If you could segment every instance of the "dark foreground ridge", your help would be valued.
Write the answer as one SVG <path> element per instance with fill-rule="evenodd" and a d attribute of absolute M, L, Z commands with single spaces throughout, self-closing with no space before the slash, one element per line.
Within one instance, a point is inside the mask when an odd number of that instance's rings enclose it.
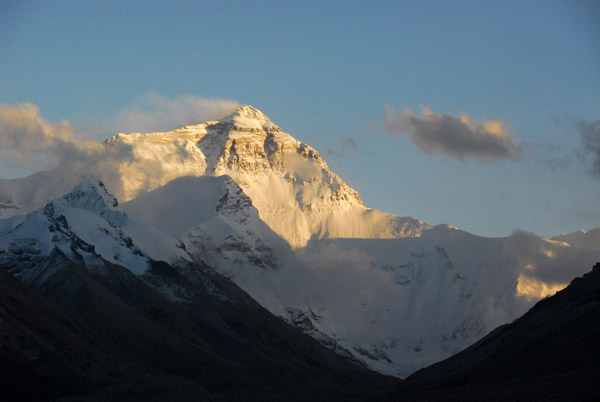
<path fill-rule="evenodd" d="M 600 263 L 596 263 L 591 272 L 573 280 L 569 286 L 553 296 L 539 302 L 523 316 L 512 323 L 501 326 L 475 344 L 454 356 L 416 372 L 392 393 L 381 394 L 371 400 L 385 401 L 600 401 Z"/>
<path fill-rule="evenodd" d="M 38 290 L 26 285 L 0 266 L 0 400 L 4 402 L 19 401 L 184 401 L 269 401 L 354 400 L 399 382 L 350 363 L 265 310 L 231 282 L 206 267 L 190 267 L 188 272 L 177 270 L 164 263 L 154 263 L 151 271 L 140 278 L 124 268 L 107 262 L 92 274 L 81 264 L 72 263 L 58 252 L 43 263 L 54 268 L 54 274 Z M 166 292 L 160 292 L 151 284 L 160 284 Z"/>

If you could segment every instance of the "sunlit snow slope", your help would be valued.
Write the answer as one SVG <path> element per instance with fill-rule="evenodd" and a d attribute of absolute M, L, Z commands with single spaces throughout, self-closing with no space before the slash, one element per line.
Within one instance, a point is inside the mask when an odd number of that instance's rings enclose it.
<path fill-rule="evenodd" d="M 285 133 L 258 110 L 246 105 L 222 120 L 184 127 L 169 132 L 120 134 L 107 140 L 103 158 L 89 168 L 103 179 L 121 202 L 133 199 L 139 194 L 154 189 L 182 176 L 231 176 L 251 199 L 261 218 L 277 233 L 295 247 L 302 246 L 311 238 L 388 238 L 417 236 L 430 227 L 422 222 L 411 218 L 402 218 L 365 207 L 356 191 L 352 189 L 330 170 L 316 150 Z M 0 201 L 0 217 L 5 217 L 39 208 L 48 200 L 59 196 L 81 181 L 81 177 L 70 172 L 48 171 L 19 181 L 0 180 L 0 191 L 4 196 Z"/>
<path fill-rule="evenodd" d="M 140 191 L 154 188 L 182 175 L 230 175 L 249 197 L 259 212 L 261 219 L 293 246 L 303 246 L 310 238 L 335 237 L 380 238 L 401 237 L 418 235 L 429 226 L 410 218 L 399 218 L 379 211 L 367 209 L 361 201 L 357 192 L 346 185 L 337 175 L 330 171 L 316 150 L 285 133 L 258 110 L 250 106 L 240 108 L 232 115 L 220 121 L 185 127 L 165 133 L 119 135 L 107 141 L 115 146 L 130 145 L 134 156 L 133 162 L 120 165 L 123 198 L 127 200 L 137 195 Z M 160 172 L 146 167 L 155 165 L 160 160 Z"/>

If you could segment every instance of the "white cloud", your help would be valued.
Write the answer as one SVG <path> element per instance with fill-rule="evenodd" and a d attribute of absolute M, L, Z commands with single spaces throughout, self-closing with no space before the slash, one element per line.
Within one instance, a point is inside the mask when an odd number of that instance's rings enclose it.
<path fill-rule="evenodd" d="M 568 284 L 574 276 L 587 272 L 598 258 L 599 247 L 571 247 L 568 243 L 545 239 L 531 233 L 516 230 L 508 239 L 506 253 L 515 262 L 516 266 L 522 269 L 521 273 L 526 279 L 523 286 L 527 283 L 540 289 L 546 286 L 547 289 L 553 289 L 562 284 Z"/>
<path fill-rule="evenodd" d="M 291 153 L 289 154 L 284 154 L 283 158 L 284 164 L 289 172 L 298 179 L 302 181 L 309 181 L 316 177 L 319 177 L 321 174 L 321 168 L 316 161 L 310 159 L 306 159 L 302 156 L 296 153 Z"/>
<path fill-rule="evenodd" d="M 48 122 L 41 114 L 38 107 L 30 102 L 17 105 L 0 104 L 0 162 L 1 176 L 5 178 L 19 177 L 49 168 L 60 169 L 64 177 L 76 177 L 78 181 L 92 174 L 100 175 L 116 196 L 123 196 L 123 181 L 118 172 L 120 163 L 133 163 L 135 158 L 130 147 L 120 143 L 107 147 L 103 144 L 90 138 L 65 120 L 58 123 Z M 233 112 L 240 104 L 234 100 L 212 99 L 189 95 L 169 99 L 155 93 L 151 93 L 138 98 L 138 100 L 121 111 L 109 122 L 92 130 L 96 138 L 101 136 L 105 138 L 119 132 L 169 130 L 188 124 L 219 119 Z M 145 161 L 145 171 L 161 171 L 160 161 Z"/>
<path fill-rule="evenodd" d="M 237 101 L 228 99 L 208 98 L 192 95 L 183 95 L 170 99 L 154 92 L 150 92 L 137 98 L 134 102 L 120 111 L 108 125 L 109 130 L 113 132 L 147 132 L 171 130 L 182 126 L 201 123 L 206 121 L 219 119 L 234 112 L 237 107 L 241 106 Z"/>
<path fill-rule="evenodd" d="M 76 162 L 85 159 L 100 149 L 101 145 L 79 132 L 65 120 L 59 123 L 50 123 L 43 118 L 37 106 L 31 103 L 12 105 L 0 104 L 0 153 L 5 164 L 9 165 L 13 164 L 22 167 L 30 167 L 43 168 L 55 165 Z"/>
<path fill-rule="evenodd" d="M 502 122 L 489 120 L 475 121 L 464 112 L 459 118 L 448 114 L 440 115 L 423 106 L 421 118 L 408 109 L 401 112 L 386 104 L 385 126 L 390 135 L 407 135 L 422 152 L 430 154 L 444 155 L 461 160 L 472 158 L 482 163 L 486 163 L 496 160 L 519 158 L 522 148 L 514 144 L 512 134 L 506 130 Z"/>

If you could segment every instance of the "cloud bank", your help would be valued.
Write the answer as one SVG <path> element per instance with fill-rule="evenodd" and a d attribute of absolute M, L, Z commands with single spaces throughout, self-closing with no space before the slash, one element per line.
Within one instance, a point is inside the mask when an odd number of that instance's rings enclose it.
<path fill-rule="evenodd" d="M 58 123 L 48 122 L 41 114 L 38 107 L 31 102 L 16 105 L 0 104 L 0 152 L 3 162 L 23 166 L 49 167 L 47 166 L 68 164 L 91 157 L 103 148 L 99 142 L 93 140 L 65 120 Z M 171 130 L 189 124 L 195 124 L 210 120 L 216 120 L 234 112 L 240 105 L 236 100 L 211 99 L 198 96 L 186 95 L 170 99 L 155 93 L 150 93 L 140 97 L 133 103 L 122 110 L 108 123 L 103 131 L 113 135 L 119 132 L 148 132 L 160 130 Z"/>
<path fill-rule="evenodd" d="M 100 144 L 79 132 L 65 120 L 59 123 L 50 123 L 43 118 L 37 106 L 31 103 L 14 105 L 0 104 L 0 153 L 5 163 L 24 165 L 28 167 L 44 167 L 86 159 L 101 148 Z"/>
<path fill-rule="evenodd" d="M 150 92 L 137 98 L 135 102 L 120 111 L 109 125 L 109 129 L 114 132 L 150 132 L 171 130 L 182 126 L 201 123 L 206 121 L 217 120 L 232 113 L 241 105 L 235 100 L 211 98 L 191 95 L 185 95 L 170 99 L 156 93 Z"/>
<path fill-rule="evenodd" d="M 147 181 L 161 176 L 162 168 L 160 161 L 139 160 L 129 145 L 121 143 L 113 143 L 109 145 L 93 140 L 66 121 L 55 123 L 48 122 L 41 114 L 38 107 L 30 102 L 17 105 L 0 104 L 0 169 L 10 171 L 16 169 L 19 173 L 28 174 L 49 168 L 58 169 L 65 182 L 72 182 L 76 183 L 93 174 L 100 176 L 119 199 L 124 200 L 128 197 L 126 189 L 128 180 Z M 101 130 L 106 137 L 107 126 L 113 127 L 109 135 L 113 135 L 120 131 L 142 131 L 171 130 L 187 124 L 219 119 L 233 112 L 240 104 L 234 101 L 218 99 L 210 99 L 188 95 L 170 99 L 154 93 L 141 97 L 134 103 L 117 114 L 115 118 Z M 121 165 L 134 164 L 144 164 L 145 178 L 120 177 L 119 170 Z M 2 171 L 0 176 L 7 176 Z"/>
<path fill-rule="evenodd" d="M 401 112 L 386 104 L 385 124 L 387 132 L 391 135 L 401 135 L 408 136 L 418 149 L 427 154 L 443 155 L 463 161 L 470 158 L 474 159 L 482 163 L 487 163 L 498 160 L 515 159 L 519 157 L 522 151 L 520 147 L 513 142 L 513 136 L 503 126 L 502 122 L 483 120 L 479 122 L 473 120 L 464 112 L 459 118 L 446 114 L 440 115 L 425 107 L 422 108 L 421 118 L 408 109 Z"/>
<path fill-rule="evenodd" d="M 38 107 L 31 103 L 15 105 L 0 104 L 0 152 L 3 168 L 13 166 L 25 166 L 33 170 L 42 170 L 51 168 L 59 172 L 56 176 L 66 183 L 77 183 L 93 174 L 101 177 L 116 195 L 121 195 L 122 181 L 118 171 L 121 162 L 134 160 L 130 146 L 123 144 L 113 147 L 107 147 L 103 144 L 88 138 L 85 134 L 80 132 L 66 120 L 59 123 L 50 123 L 41 115 Z"/>

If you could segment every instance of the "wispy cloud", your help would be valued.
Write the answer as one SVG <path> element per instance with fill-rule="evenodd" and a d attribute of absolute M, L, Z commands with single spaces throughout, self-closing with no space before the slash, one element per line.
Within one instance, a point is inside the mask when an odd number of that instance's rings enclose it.
<path fill-rule="evenodd" d="M 170 130 L 186 125 L 196 124 L 211 120 L 217 120 L 235 111 L 240 105 L 237 101 L 228 99 L 208 98 L 192 95 L 183 95 L 171 99 L 153 92 L 137 97 L 134 102 L 120 111 L 108 125 L 110 130 L 117 132 L 148 132 Z"/>
<path fill-rule="evenodd" d="M 134 195 L 129 182 L 137 183 L 136 191 L 154 185 L 154 181 L 162 180 L 164 171 L 159 160 L 140 159 L 133 153 L 130 145 L 121 142 L 103 143 L 91 139 L 85 134 L 65 120 L 58 123 L 49 122 L 41 114 L 38 107 L 31 103 L 15 105 L 0 104 L 0 169 L 9 171 L 13 167 L 24 174 L 50 168 L 58 169 L 65 181 L 77 182 L 92 174 L 100 176 L 119 199 L 125 200 Z M 104 133 L 105 138 L 120 131 L 145 131 L 170 130 L 187 124 L 219 119 L 234 111 L 239 104 L 235 101 L 211 99 L 188 95 L 172 99 L 168 99 L 156 94 L 150 94 L 140 98 L 133 104 L 123 110 L 113 119 L 101 128 L 95 128 L 95 138 Z M 119 167 L 123 164 L 136 164 L 144 173 L 144 177 L 131 177 L 119 174 Z M 0 176 L 13 176 L 2 172 Z M 114 131 L 106 127 L 115 127 Z"/>
<path fill-rule="evenodd" d="M 472 119 L 468 114 L 464 113 L 457 117 L 446 114 L 440 115 L 423 106 L 421 116 L 417 116 L 408 108 L 403 111 L 398 111 L 390 105 L 386 105 L 385 124 L 387 132 L 391 135 L 401 135 L 408 136 L 415 145 L 424 153 L 431 154 L 443 155 L 461 160 L 472 158 L 482 163 L 486 163 L 498 160 L 519 158 L 522 152 L 522 148 L 513 142 L 513 135 L 508 132 L 501 121 L 483 120 L 479 122 Z"/>
<path fill-rule="evenodd" d="M 552 169 L 568 169 L 576 166 L 586 171 L 593 179 L 600 179 L 600 119 L 595 118 L 587 119 L 578 118 L 568 113 L 563 113 L 552 117 L 552 122 L 564 131 L 561 140 L 561 146 L 555 146 L 548 144 L 537 144 L 536 148 L 542 149 L 536 153 L 541 156 L 536 158 L 544 163 Z"/>
<path fill-rule="evenodd" d="M 596 179 L 600 179 L 600 120 L 592 120 L 588 121 L 578 121 L 573 124 L 576 130 L 581 136 L 583 148 L 581 153 L 583 161 L 591 163 L 588 170 L 591 175 Z"/>
<path fill-rule="evenodd" d="M 325 150 L 326 154 L 337 157 L 345 157 L 349 152 L 371 156 L 372 154 L 370 152 L 360 148 L 355 138 L 337 138 L 336 141 L 337 145 L 334 149 L 327 147 Z"/>
<path fill-rule="evenodd" d="M 368 119 L 363 115 L 362 114 L 358 116 L 358 121 L 363 128 L 370 131 L 375 131 L 379 130 L 379 125 L 376 121 Z"/>
<path fill-rule="evenodd" d="M 0 104 L 0 154 L 4 167 L 16 166 L 29 168 L 35 171 L 51 168 L 58 170 L 58 175 L 66 182 L 77 182 L 93 174 L 99 175 L 109 184 L 111 189 L 116 195 L 120 195 L 122 186 L 121 179 L 118 173 L 118 167 L 121 162 L 133 159 L 133 153 L 128 145 L 122 143 L 118 146 L 108 147 L 89 138 L 65 120 L 59 123 L 48 122 L 41 114 L 38 107 L 31 103 L 15 105 Z"/>

